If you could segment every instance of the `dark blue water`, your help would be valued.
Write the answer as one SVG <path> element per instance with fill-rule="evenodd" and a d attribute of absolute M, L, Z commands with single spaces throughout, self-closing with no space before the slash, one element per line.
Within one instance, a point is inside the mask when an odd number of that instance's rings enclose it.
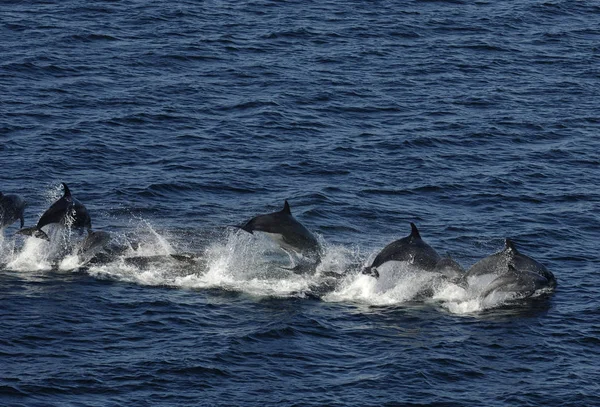
<path fill-rule="evenodd" d="M 27 199 L 26 224 L 31 226 L 60 194 L 63 181 L 91 213 L 94 228 L 110 232 L 115 240 L 131 248 L 108 264 L 88 265 L 42 240 L 15 235 L 17 223 L 4 231 L 0 257 L 0 404 L 8 406 L 354 405 L 583 406 L 599 404 L 600 310 L 599 304 L 600 116 L 600 5 L 591 1 L 479 1 L 341 2 L 327 1 L 88 2 L 72 0 L 0 3 L 0 192 L 20 194 Z M 513 238 L 521 251 L 546 265 L 558 278 L 557 290 L 527 300 L 486 302 L 452 286 L 438 287 L 432 299 L 415 301 L 420 279 L 372 279 L 358 272 L 388 242 L 408 234 L 414 221 L 427 242 L 466 267 L 502 248 L 505 237 Z M 241 234 L 230 228 L 255 215 L 280 209 L 287 198 L 297 219 L 317 234 L 326 251 L 316 275 L 297 275 L 277 268 L 282 253 L 266 238 Z M 191 253 L 198 258 L 192 265 L 167 259 L 170 253 Z M 131 257 L 151 259 L 137 264 Z"/>

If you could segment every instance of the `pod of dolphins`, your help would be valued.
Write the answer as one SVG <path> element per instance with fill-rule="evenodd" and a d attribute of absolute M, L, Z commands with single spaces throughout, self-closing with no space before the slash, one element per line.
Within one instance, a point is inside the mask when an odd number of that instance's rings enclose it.
<path fill-rule="evenodd" d="M 468 287 L 483 276 L 491 276 L 484 288 L 480 296 L 485 297 L 495 292 L 514 293 L 520 298 L 530 297 L 539 289 L 553 289 L 556 285 L 556 280 L 552 272 L 539 262 L 519 252 L 511 240 L 506 239 L 504 249 L 480 260 L 466 271 L 455 261 L 449 257 L 442 257 L 428 244 L 422 238 L 415 224 L 411 223 L 411 233 L 407 236 L 391 243 L 382 249 L 372 262 L 362 270 L 362 274 L 378 279 L 380 275 L 378 268 L 389 262 L 399 262 L 416 271 L 435 273 L 441 278 L 464 288 Z M 20 221 L 21 228 L 17 233 L 46 240 L 51 240 L 43 228 L 54 224 L 83 233 L 87 230 L 87 235 L 78 248 L 78 253 L 85 254 L 90 259 L 107 245 L 111 236 L 106 232 L 92 230 L 91 218 L 85 206 L 74 197 L 66 184 L 62 183 L 64 192 L 62 197 L 52 204 L 42 215 L 35 226 L 24 228 L 24 210 L 28 203 L 21 197 L 13 194 L 3 195 L 0 191 L 0 230 Z M 269 236 L 287 253 L 296 265 L 287 269 L 297 273 L 314 272 L 321 261 L 322 249 L 318 241 L 311 232 L 292 216 L 289 203 L 285 201 L 283 209 L 276 212 L 258 215 L 241 226 L 234 226 L 248 233 L 260 232 Z M 190 261 L 190 257 L 186 255 L 171 255 L 175 260 Z"/>

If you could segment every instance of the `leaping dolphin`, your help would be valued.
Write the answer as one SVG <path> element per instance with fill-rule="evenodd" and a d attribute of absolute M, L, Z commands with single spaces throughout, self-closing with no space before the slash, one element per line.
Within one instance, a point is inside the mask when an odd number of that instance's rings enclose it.
<path fill-rule="evenodd" d="M 281 248 L 287 252 L 293 252 L 318 263 L 320 260 L 321 248 L 315 236 L 305 227 L 292 216 L 291 210 L 287 199 L 284 204 L 284 208 L 280 211 L 256 216 L 243 225 L 241 229 L 252 234 L 256 231 L 265 233 L 277 243 Z"/>
<path fill-rule="evenodd" d="M 18 220 L 20 220 L 20 227 L 23 228 L 24 224 L 24 210 L 27 205 L 27 203 L 20 195 L 10 194 L 5 195 L 0 191 L 0 229 L 2 229 L 9 226 Z"/>
<path fill-rule="evenodd" d="M 387 245 L 376 257 L 370 266 L 364 268 L 362 273 L 375 277 L 379 277 L 378 267 L 389 261 L 402 261 L 407 262 L 417 268 L 427 271 L 434 271 L 441 257 L 433 248 L 423 241 L 417 228 L 414 223 L 410 223 L 411 227 L 411 234 L 408 236 L 395 241 Z"/>
<path fill-rule="evenodd" d="M 502 274 L 508 271 L 508 266 L 511 265 L 518 271 L 524 271 L 533 272 L 540 275 L 550 281 L 556 282 L 554 275 L 543 265 L 530 257 L 520 253 L 511 239 L 505 239 L 505 246 L 503 250 L 486 257 L 476 263 L 469 269 L 465 275 L 466 278 L 488 274 Z"/>
<path fill-rule="evenodd" d="M 497 290 L 517 292 L 527 296 L 531 295 L 537 289 L 546 287 L 551 288 L 556 287 L 556 279 L 553 273 L 548 270 L 544 265 L 518 251 L 514 244 L 510 239 L 505 239 L 505 246 L 503 250 L 486 257 L 476 263 L 469 269 L 465 275 L 465 281 L 472 277 L 476 277 L 490 274 L 498 276 L 486 287 L 482 295 L 484 297 Z"/>
<path fill-rule="evenodd" d="M 85 206 L 72 196 L 67 184 L 63 183 L 64 195 L 50 206 L 43 214 L 35 227 L 21 229 L 18 233 L 43 239 L 49 240 L 48 235 L 41 229 L 45 226 L 51 224 L 59 224 L 82 231 L 84 229 L 91 233 L 91 218 Z"/>

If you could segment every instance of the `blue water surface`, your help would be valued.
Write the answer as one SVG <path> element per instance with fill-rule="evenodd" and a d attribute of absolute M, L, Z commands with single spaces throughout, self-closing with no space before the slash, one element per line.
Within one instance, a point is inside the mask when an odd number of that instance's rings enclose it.
<path fill-rule="evenodd" d="M 0 192 L 22 195 L 28 202 L 25 222 L 30 227 L 60 194 L 62 181 L 89 210 L 94 229 L 106 231 L 130 250 L 109 264 L 85 265 L 40 239 L 16 235 L 17 223 L 4 230 L 0 246 L 0 404 L 8 406 L 324 406 L 587 406 L 599 404 L 600 310 L 599 304 L 600 172 L 600 5 L 592 1 L 296 1 L 7 1 L 0 3 Z M 424 239 L 442 254 L 449 254 L 466 268 L 503 247 L 505 237 L 513 239 L 521 251 L 547 266 L 558 279 L 557 290 L 518 303 L 487 303 L 465 296 L 459 287 L 442 287 L 428 301 L 414 301 L 421 280 L 372 280 L 359 272 L 386 244 L 410 233 L 409 221 L 417 224 Z M 266 237 L 242 234 L 233 227 L 256 215 L 281 209 L 286 198 L 295 217 L 316 234 L 326 253 L 317 275 L 298 275 L 273 266 L 288 259 Z M 196 259 L 192 265 L 168 259 L 173 253 L 188 253 Z"/>

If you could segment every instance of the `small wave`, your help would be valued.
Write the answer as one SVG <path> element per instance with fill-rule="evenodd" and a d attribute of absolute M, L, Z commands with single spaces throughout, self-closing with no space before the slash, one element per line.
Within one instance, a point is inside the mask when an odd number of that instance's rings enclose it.
<path fill-rule="evenodd" d="M 179 367 L 179 365 L 174 365 L 173 367 L 161 368 L 155 372 L 162 375 L 167 374 L 174 374 L 180 376 L 186 376 L 191 375 L 205 377 L 205 376 L 228 377 L 233 376 L 228 371 L 224 370 L 214 367 L 203 366 L 199 365 L 191 366 Z"/>
<path fill-rule="evenodd" d="M 120 39 L 107 34 L 85 33 L 87 34 L 78 34 L 70 36 L 68 39 L 77 42 L 88 42 L 111 41 L 117 41 Z"/>
<path fill-rule="evenodd" d="M 68 67 L 64 65 L 59 65 L 54 63 L 44 64 L 28 61 L 22 62 L 13 62 L 2 65 L 2 68 L 7 71 L 13 71 L 20 74 L 27 73 L 38 75 L 47 73 L 55 75 L 68 74 L 73 74 L 78 73 L 78 69 L 73 67 Z"/>
<path fill-rule="evenodd" d="M 8 385 L 0 385 L 0 394 L 2 394 L 6 396 L 25 396 L 28 394 L 24 392 L 15 387 Z"/>
<path fill-rule="evenodd" d="M 250 100 L 252 101 L 245 101 L 222 107 L 223 110 L 235 110 L 240 111 L 254 109 L 259 109 L 269 107 L 279 107 L 279 104 L 273 101 Z"/>
<path fill-rule="evenodd" d="M 241 339 L 256 342 L 261 342 L 265 340 L 272 339 L 290 338 L 298 335 L 299 333 L 295 328 L 288 326 L 274 326 L 269 328 L 256 332 L 246 335 Z"/>
<path fill-rule="evenodd" d="M 292 30 L 284 30 L 271 32 L 263 36 L 264 39 L 304 39 L 313 37 L 318 35 L 317 33 L 313 32 L 306 28 L 302 27 Z"/>

